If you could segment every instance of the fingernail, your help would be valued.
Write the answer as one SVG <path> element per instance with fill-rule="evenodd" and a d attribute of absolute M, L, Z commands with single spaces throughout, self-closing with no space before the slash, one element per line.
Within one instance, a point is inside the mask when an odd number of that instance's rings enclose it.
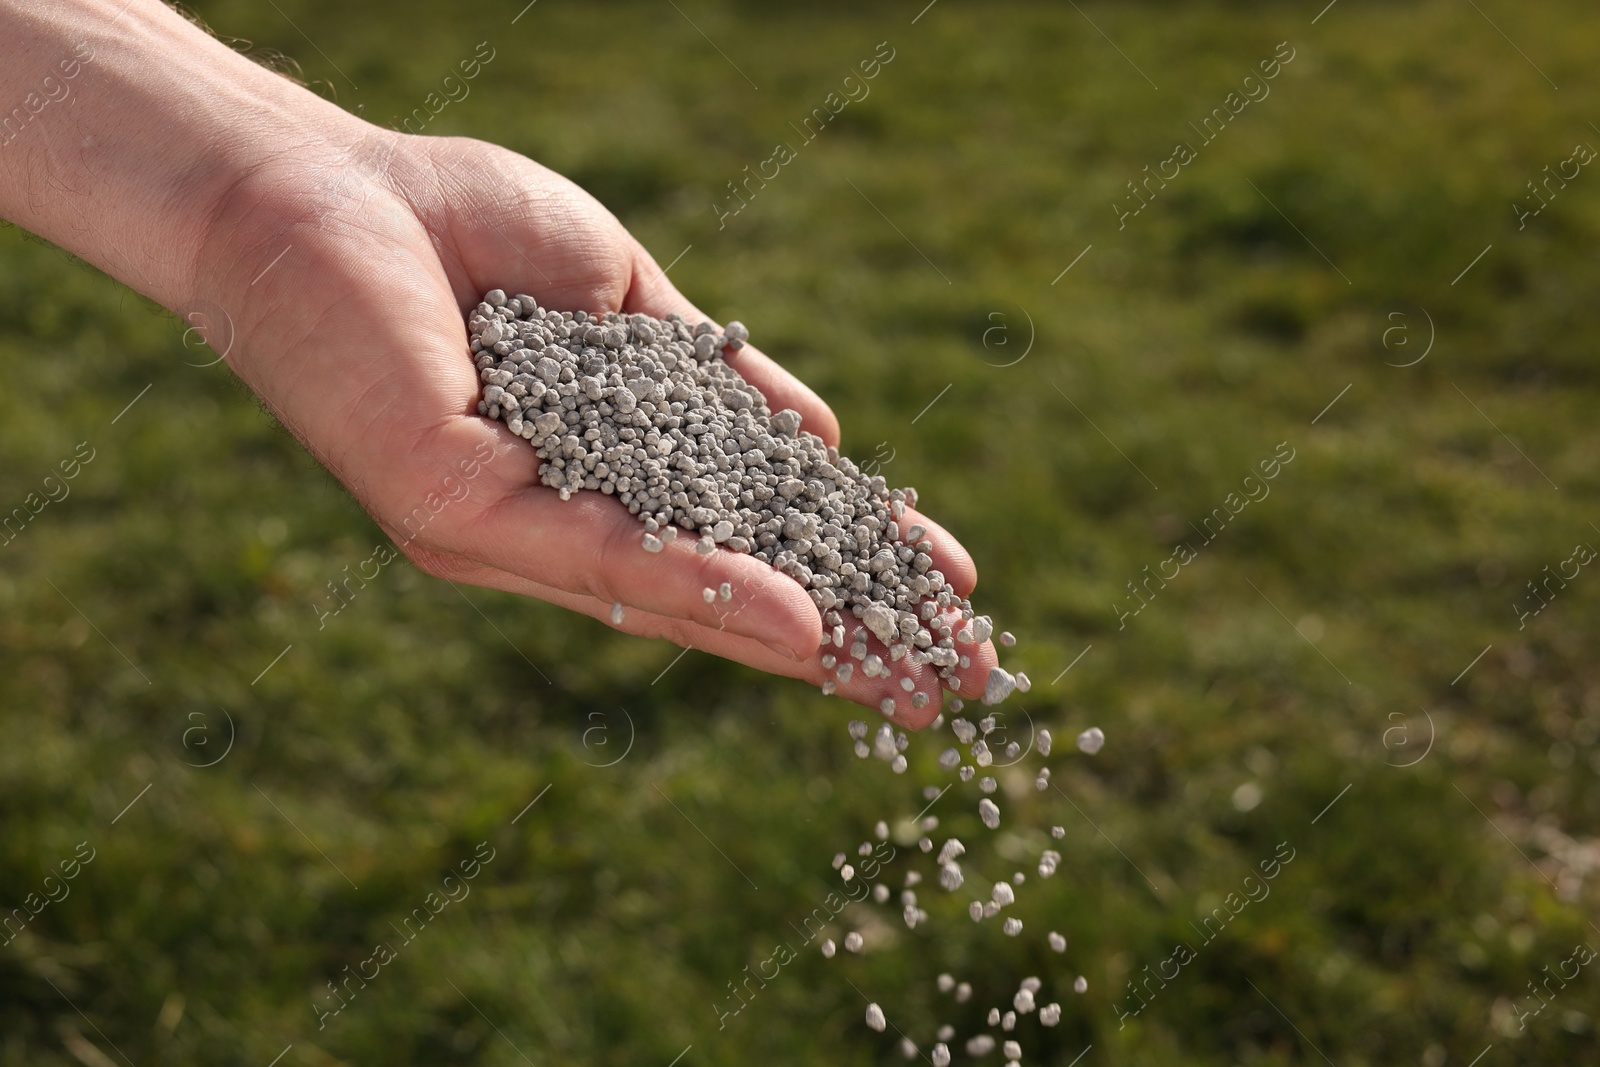
<path fill-rule="evenodd" d="M 789 659 L 801 662 L 805 661 L 809 654 L 802 653 L 794 648 L 780 642 L 774 642 L 762 641 L 763 644 L 775 653 Z"/>

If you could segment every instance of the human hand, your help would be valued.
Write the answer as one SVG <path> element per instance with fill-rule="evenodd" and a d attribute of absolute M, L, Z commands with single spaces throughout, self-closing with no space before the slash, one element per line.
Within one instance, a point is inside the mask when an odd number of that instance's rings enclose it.
<path fill-rule="evenodd" d="M 224 138 L 230 146 L 200 187 L 204 221 L 174 275 L 191 279 L 188 297 L 225 308 L 235 328 L 227 363 L 354 495 L 417 566 L 433 576 L 532 596 L 611 622 L 613 603 L 625 606 L 619 627 L 818 684 L 832 674 L 821 667 L 823 635 L 818 611 L 798 583 L 750 556 L 722 549 L 701 557 L 687 538 L 648 554 L 640 545 L 642 526 L 616 499 L 584 492 L 565 502 L 539 482 L 536 451 L 500 424 L 475 415 L 480 383 L 468 352 L 464 315 L 490 288 L 533 294 L 544 307 L 707 318 L 675 289 L 652 258 L 607 210 L 573 183 L 513 152 L 470 139 L 410 136 L 374 127 L 270 75 L 220 46 L 206 77 L 235 75 L 272 119 L 252 124 L 224 112 L 178 125 L 179 147 L 194 150 Z M 808 430 L 837 446 L 839 423 L 814 392 L 749 345 L 727 361 L 766 395 L 771 409 L 794 408 Z M 906 674 L 930 697 L 940 692 L 935 668 L 899 661 L 894 678 L 868 679 L 858 670 L 838 693 L 870 707 L 893 696 L 897 722 L 918 727 L 935 717 L 940 701 L 915 710 L 897 681 Z M 926 526 L 936 566 L 964 597 L 976 583 L 974 563 L 951 535 L 914 511 L 906 520 Z M 962 695 L 977 696 L 996 657 L 988 645 L 961 647 L 972 663 L 959 672 Z M 726 583 L 735 597 L 706 604 L 701 591 Z M 173 287 L 151 284 L 152 295 L 172 303 Z"/>

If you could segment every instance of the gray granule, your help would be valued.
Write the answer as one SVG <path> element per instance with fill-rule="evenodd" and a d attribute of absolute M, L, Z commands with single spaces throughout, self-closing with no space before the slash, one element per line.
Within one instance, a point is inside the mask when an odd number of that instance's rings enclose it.
<path fill-rule="evenodd" d="M 978 808 L 981 819 L 987 828 L 992 830 L 998 828 L 1000 820 L 1000 812 L 998 806 L 987 797 L 983 797 L 979 802 Z"/>
<path fill-rule="evenodd" d="M 621 625 L 625 616 L 625 610 L 622 603 L 618 602 L 613 604 L 611 609 L 610 616 L 613 625 Z"/>
<path fill-rule="evenodd" d="M 960 888 L 963 882 L 963 873 L 959 865 L 952 862 L 942 865 L 940 873 L 940 885 L 949 892 Z"/>
<path fill-rule="evenodd" d="M 983 696 L 983 703 L 987 705 L 998 704 L 1007 698 L 1016 688 L 1015 678 L 1010 673 L 999 667 L 994 667 L 990 671 L 987 679 Z"/>
<path fill-rule="evenodd" d="M 696 551 L 706 556 L 717 547 L 754 556 L 800 583 L 824 617 L 833 612 L 832 637 L 841 648 L 845 619 L 853 617 L 884 646 L 892 662 L 913 659 L 894 648 L 931 650 L 950 635 L 947 627 L 929 628 L 944 611 L 972 620 L 960 632 L 981 643 L 993 628 L 932 564 L 925 528 L 910 523 L 902 535 L 899 522 L 918 497 L 912 489 L 890 490 L 882 476 L 871 476 L 801 426 L 795 410 L 771 411 L 762 392 L 748 383 L 723 356 L 743 348 L 749 331 L 740 323 L 691 325 L 676 315 L 559 313 L 540 307 L 532 297 L 494 290 L 468 314 L 469 338 L 482 383 L 479 413 L 500 420 L 537 450 L 540 482 L 559 491 L 563 500 L 585 489 L 614 497 L 643 524 L 641 545 L 657 553 L 681 531 L 697 536 Z M 938 658 L 942 680 L 953 690 L 959 682 L 946 656 Z M 881 659 L 872 672 L 888 674 Z"/>

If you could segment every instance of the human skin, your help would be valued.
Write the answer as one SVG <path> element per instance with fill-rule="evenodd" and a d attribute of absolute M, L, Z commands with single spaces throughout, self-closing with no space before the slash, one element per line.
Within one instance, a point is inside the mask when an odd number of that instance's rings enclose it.
<path fill-rule="evenodd" d="M 652 555 L 640 547 L 641 524 L 613 499 L 582 492 L 566 503 L 538 481 L 539 458 L 524 440 L 475 413 L 480 384 L 468 353 L 464 314 L 491 287 L 532 294 L 546 307 L 704 318 L 611 213 L 576 185 L 529 159 L 475 139 L 409 135 L 371 125 L 223 45 L 157 0 L 0 0 L 0 121 L 0 215 L 72 252 L 169 309 L 219 308 L 232 328 L 226 363 L 349 490 L 418 568 L 436 577 L 529 595 L 610 623 L 612 604 L 626 606 L 618 629 L 687 646 L 818 685 L 829 675 L 820 665 L 823 635 L 818 612 L 799 584 L 750 556 L 722 550 L 700 557 L 687 537 Z M 816 394 L 752 346 L 727 359 L 778 408 L 800 411 L 804 428 L 838 445 L 839 422 Z M 858 669 L 839 694 L 871 707 L 894 696 L 897 723 L 922 726 L 940 710 L 935 670 L 900 661 L 893 679 L 866 679 Z M 459 464 L 494 451 L 467 491 L 413 535 L 402 524 Z M 913 511 L 906 520 L 927 526 L 936 565 L 963 596 L 976 584 L 973 560 L 944 528 Z M 964 696 L 979 695 L 996 654 L 989 644 L 960 647 L 972 664 L 958 672 Z M 934 700 L 917 711 L 897 683 L 906 673 Z M 705 604 L 701 590 L 727 583 L 737 592 L 734 602 Z"/>

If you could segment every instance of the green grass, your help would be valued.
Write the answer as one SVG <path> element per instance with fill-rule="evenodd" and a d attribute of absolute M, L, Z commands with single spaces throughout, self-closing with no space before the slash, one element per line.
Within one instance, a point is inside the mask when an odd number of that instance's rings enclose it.
<path fill-rule="evenodd" d="M 1521 631 L 1512 607 L 1529 580 L 1600 537 L 1598 176 L 1586 170 L 1521 233 L 1510 206 L 1528 181 L 1587 141 L 1600 16 L 1579 4 L 1340 3 L 1310 25 L 1321 4 L 981 4 L 842 6 L 540 2 L 511 27 L 518 5 L 217 3 L 194 5 L 216 29 L 294 56 L 344 104 L 379 119 L 411 109 L 486 37 L 498 56 L 428 130 L 494 139 L 575 177 L 606 201 L 657 255 L 701 307 L 738 319 L 836 407 L 851 455 L 875 455 L 969 546 L 983 573 L 978 600 L 1022 640 L 1011 658 L 1038 681 L 1018 705 L 1062 737 L 1051 793 L 1008 782 L 1002 833 L 979 829 L 970 785 L 939 801 L 943 832 L 995 841 L 985 871 L 1024 865 L 1065 825 L 1060 874 L 1022 894 L 1023 938 L 1002 939 L 934 887 L 921 897 L 935 921 L 907 932 L 893 907 L 873 912 L 879 952 L 827 961 L 793 929 L 838 884 L 827 859 L 920 805 L 941 742 L 917 739 L 903 779 L 850 755 L 843 704 L 692 652 L 624 636 L 535 602 L 443 585 L 397 561 L 320 631 L 324 585 L 369 556 L 382 535 L 345 493 L 218 367 L 196 370 L 175 318 L 16 229 L 0 234 L 0 506 L 20 505 L 85 440 L 96 456 L 0 555 L 0 904 L 14 908 L 85 840 L 96 856 L 0 955 L 0 1064 L 67 1064 L 85 1039 L 117 1062 L 265 1065 L 324 1064 L 658 1064 L 833 1064 L 899 1062 L 894 1040 L 864 1028 L 862 992 L 923 1044 L 942 1021 L 969 1029 L 1030 972 L 1066 1004 L 1061 1027 L 1023 1026 L 1030 1062 L 1097 1065 L 1461 1064 L 1594 1064 L 1600 969 L 1589 965 L 1523 1030 L 1509 1008 L 1583 941 L 1600 948 L 1596 887 L 1581 866 L 1600 834 L 1600 581 L 1586 571 Z M 1297 51 L 1272 86 L 1122 231 L 1110 205 L 1284 39 Z M 884 39 L 897 51 L 871 88 L 720 231 L 712 206 Z M 1296 458 L 1125 628 L 1112 607 L 1282 441 Z M 324 1030 L 311 1006 L 487 840 L 495 858 Z M 1296 858 L 1208 945 L 1193 928 L 1282 843 Z M 1198 956 L 1122 1030 L 1128 981 L 1187 941 Z M 715 1006 L 786 938 L 799 955 L 721 1030 Z M 979 991 L 959 1010 L 932 987 L 944 969 Z M 1110 740 L 1092 760 L 1064 741 L 1094 723 Z M 1245 782 L 1263 795 L 1249 812 L 1232 801 Z"/>

